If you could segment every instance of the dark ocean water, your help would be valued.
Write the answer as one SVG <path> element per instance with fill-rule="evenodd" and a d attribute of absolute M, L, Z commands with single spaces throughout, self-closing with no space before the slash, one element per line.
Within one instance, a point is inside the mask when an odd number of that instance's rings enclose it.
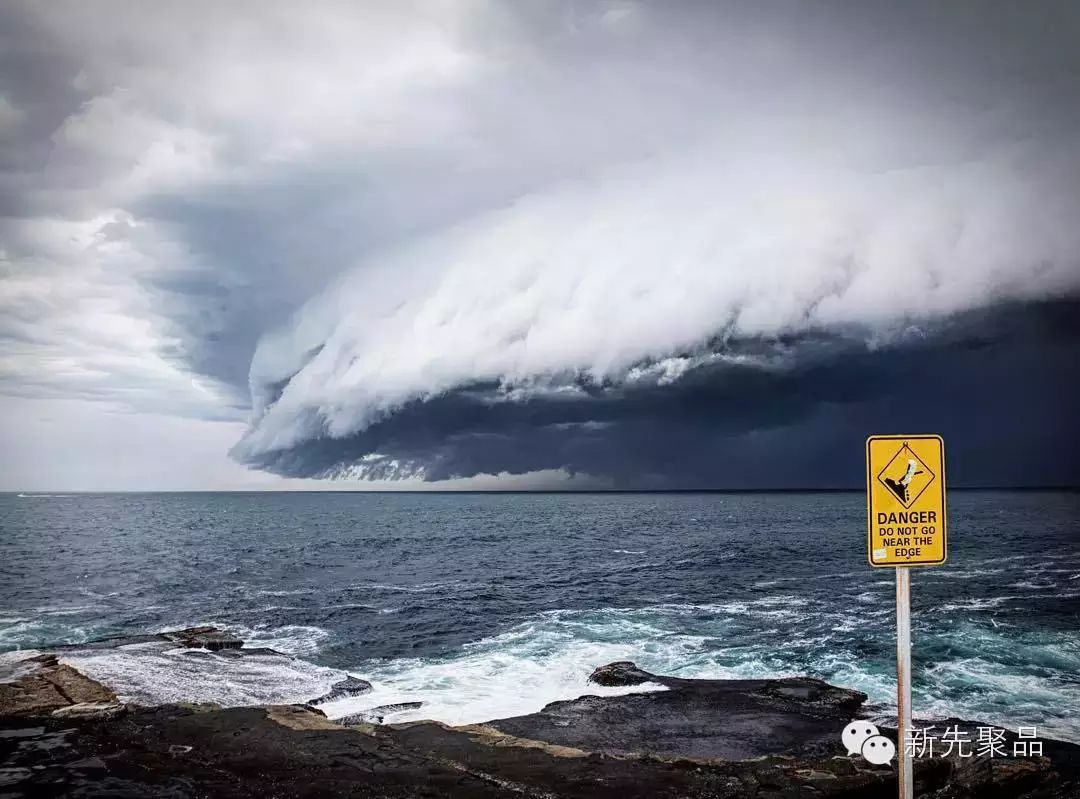
<path fill-rule="evenodd" d="M 591 692 L 584 680 L 595 665 L 628 657 L 649 670 L 686 676 L 755 676 L 809 674 L 866 691 L 885 713 L 894 700 L 894 585 L 892 571 L 866 565 L 864 496 L 860 493 L 754 494 L 208 494 L 0 495 L 0 652 L 206 623 L 227 624 L 249 640 L 293 653 L 314 665 L 241 675 L 225 659 L 184 683 L 164 663 L 103 653 L 81 663 L 91 672 L 163 697 L 194 692 L 224 701 L 304 698 L 309 681 L 342 669 L 374 681 L 378 702 L 420 698 L 427 704 L 414 715 L 462 723 L 535 710 L 547 702 Z M 1080 494 L 1064 492 L 951 492 L 950 497 L 950 562 L 913 574 L 914 691 L 916 715 L 957 715 L 1015 726 L 1035 724 L 1047 734 L 1080 742 Z"/>

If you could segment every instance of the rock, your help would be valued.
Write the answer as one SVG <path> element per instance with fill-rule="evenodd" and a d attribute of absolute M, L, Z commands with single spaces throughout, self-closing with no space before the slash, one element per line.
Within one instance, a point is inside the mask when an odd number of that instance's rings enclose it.
<path fill-rule="evenodd" d="M 28 780 L 34 774 L 29 768 L 0 768 L 0 787 L 8 787 Z"/>
<path fill-rule="evenodd" d="M 372 690 L 372 685 L 367 681 L 357 677 L 349 675 L 344 679 L 333 684 L 327 693 L 317 698 L 308 701 L 307 705 L 316 705 L 344 698 L 366 694 Z"/>
<path fill-rule="evenodd" d="M 125 713 L 127 709 L 125 705 L 117 701 L 87 702 L 74 704 L 55 710 L 51 714 L 53 718 L 102 720 L 115 718 Z"/>
<path fill-rule="evenodd" d="M 46 715 L 57 709 L 71 703 L 49 680 L 38 674 L 25 676 L 14 682 L 0 684 L 0 714 L 13 716 Z"/>
<path fill-rule="evenodd" d="M 204 648 L 211 651 L 218 651 L 224 649 L 240 649 L 243 645 L 243 640 L 213 626 L 201 626 L 162 634 L 168 639 L 183 646 L 194 648 Z"/>
<path fill-rule="evenodd" d="M 38 668 L 14 681 L 0 684 L 0 715 L 48 715 L 57 709 L 84 702 L 116 702 L 116 695 L 103 685 L 86 677 L 68 665 L 58 663 L 56 657 L 36 659 Z"/>
<path fill-rule="evenodd" d="M 632 661 L 618 661 L 599 667 L 593 671 L 588 680 L 589 682 L 608 687 L 621 686 L 631 686 L 659 680 L 655 676 L 638 668 Z"/>
<path fill-rule="evenodd" d="M 275 705 L 265 707 L 266 717 L 278 724 L 293 730 L 339 730 L 340 726 L 328 720 L 324 713 L 318 709 L 307 705 Z"/>
<path fill-rule="evenodd" d="M 382 724 L 382 717 L 367 711 L 362 711 L 332 720 L 336 723 L 342 726 L 350 726 L 374 724 Z"/>
<path fill-rule="evenodd" d="M 75 669 L 65 664 L 61 664 L 46 674 L 46 679 L 50 680 L 71 703 L 102 702 L 109 702 L 116 701 L 116 696 L 113 691 L 94 680 L 87 677 Z"/>
<path fill-rule="evenodd" d="M 865 695 L 806 677 L 769 680 L 694 680 L 650 674 L 625 661 L 598 668 L 592 682 L 604 685 L 660 684 L 665 689 L 611 697 L 589 696 L 550 704 L 536 713 L 457 728 L 428 721 L 381 725 L 389 714 L 423 707 L 420 701 L 377 706 L 333 722 L 313 705 L 220 708 L 210 704 L 124 707 L 109 690 L 46 654 L 13 682 L 0 684 L 0 783 L 16 796 L 224 796 L 259 799 L 269 796 L 364 795 L 373 799 L 419 795 L 448 798 L 535 797 L 632 799 L 636 797 L 686 797 L 690 799 L 757 799 L 812 796 L 818 799 L 893 799 L 896 789 L 895 767 L 875 766 L 845 754 L 839 732 L 860 711 Z M 1044 758 L 934 757 L 915 761 L 915 795 L 923 799 L 1073 799 L 1080 796 L 1080 747 L 1044 738 Z M 372 687 L 364 680 L 349 675 L 316 701 L 366 694 Z M 155 638 L 168 651 L 183 639 L 199 647 L 217 628 L 196 628 Z M 976 722 L 934 720 L 938 726 L 960 724 L 974 742 Z M 896 732 L 881 726 L 881 733 L 895 740 Z"/>
<path fill-rule="evenodd" d="M 338 724 L 345 726 L 364 724 L 382 724 L 385 716 L 409 710 L 419 709 L 424 703 L 417 701 L 382 705 L 342 717 L 334 720 Z"/>
<path fill-rule="evenodd" d="M 802 707 L 816 707 L 833 709 L 852 714 L 867 700 L 867 694 L 857 691 L 833 686 L 821 680 L 807 677 L 795 677 L 768 681 L 757 693 L 762 696 L 791 701 Z"/>
<path fill-rule="evenodd" d="M 209 712 L 222 709 L 222 705 L 211 702 L 177 702 L 174 706 L 198 713 L 201 712 Z"/>
<path fill-rule="evenodd" d="M 833 704 L 826 684 L 787 685 L 785 681 L 753 680 L 689 680 L 646 674 L 648 681 L 660 683 L 668 689 L 610 697 L 587 696 L 574 700 L 553 703 L 534 714 L 486 722 L 491 726 L 509 735 L 618 756 L 630 756 L 644 752 L 663 757 L 737 760 L 774 755 L 823 756 L 842 753 L 838 733 L 851 718 L 852 709 L 840 699 L 849 695 L 840 693 Z M 614 675 L 629 673 L 636 680 L 636 667 L 619 666 Z"/>
<path fill-rule="evenodd" d="M 80 719 L 44 719 L 42 735 L 27 739 L 27 724 L 0 718 L 0 729 L 19 729 L 19 738 L 0 739 L 0 777 L 22 796 L 121 796 L 136 799 L 165 796 L 229 796 L 254 799 L 276 796 L 362 795 L 373 799 L 421 795 L 455 799 L 484 799 L 558 796 L 562 799 L 633 799 L 637 797 L 685 797 L 689 799 L 756 799 L 809 796 L 824 799 L 894 799 L 896 770 L 845 757 L 829 707 L 814 706 L 815 693 L 771 696 L 765 680 L 666 680 L 672 684 L 668 691 L 554 703 L 539 714 L 458 728 L 432 722 L 348 728 L 330 722 L 317 709 L 298 705 L 194 710 L 171 705 L 130 709 L 126 715 L 103 722 Z M 916 761 L 916 795 L 922 799 L 1069 799 L 1077 796 L 1080 747 L 1047 740 L 1047 758 L 1003 759 L 958 774 L 949 760 Z M 704 726 L 723 729 L 729 722 L 744 730 L 755 712 L 776 737 L 754 737 L 752 749 L 775 753 L 743 758 L 700 757 L 692 753 Z M 555 714 L 576 720 L 568 729 L 577 746 L 554 743 L 534 719 L 529 736 L 504 733 L 510 722 Z M 608 730 L 611 741 L 623 736 L 627 757 L 604 757 L 609 747 L 595 748 L 595 728 L 618 718 L 630 699 L 637 716 L 623 717 L 624 727 Z M 650 712 L 659 713 L 675 737 L 655 748 L 630 721 L 648 722 Z M 809 723 L 829 731 L 829 746 L 821 753 L 790 747 Z M 695 702 L 702 704 L 704 716 L 691 713 L 676 725 L 674 712 Z"/>
<path fill-rule="evenodd" d="M 40 726 L 28 727 L 9 729 L 0 729 L 0 739 L 8 739 L 33 738 L 41 735 L 45 732 L 45 728 Z"/>

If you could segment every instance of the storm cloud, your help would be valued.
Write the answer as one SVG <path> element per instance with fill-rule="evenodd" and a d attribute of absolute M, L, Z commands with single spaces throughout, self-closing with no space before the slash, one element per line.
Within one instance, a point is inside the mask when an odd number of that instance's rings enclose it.
<path fill-rule="evenodd" d="M 1076 483 L 1080 474 L 1067 440 L 1077 440 L 1076 311 L 1080 280 L 1080 14 L 1074 4 L 509 2 L 460 1 L 384 4 L 8 4 L 0 53 L 0 236 L 3 266 L 0 387 L 20 397 L 80 397 L 122 408 L 248 423 L 232 456 L 249 466 L 292 477 L 437 479 L 561 469 L 629 487 L 831 486 L 857 483 L 862 439 L 870 432 L 911 429 L 944 433 L 962 482 L 980 484 Z"/>
<path fill-rule="evenodd" d="M 700 355 L 684 355 L 636 366 L 626 380 L 599 383 L 587 378 L 544 386 L 541 390 L 509 391 L 496 381 L 472 383 L 435 396 L 414 399 L 357 432 L 344 436 L 310 435 L 286 447 L 245 454 L 257 465 L 285 475 L 390 479 L 418 475 L 430 480 L 504 471 L 515 473 L 557 468 L 608 477 L 615 488 L 841 488 L 858 483 L 863 441 L 869 430 L 939 431 L 949 443 L 951 470 L 960 485 L 1069 485 L 1080 479 L 1080 459 L 1074 445 L 1080 433 L 1075 411 L 1080 395 L 1075 349 L 1080 337 L 1080 302 L 1012 305 L 965 314 L 876 343 L 847 335 L 822 333 L 768 340 L 729 340 Z M 310 422 L 316 431 L 323 422 L 316 414 Z"/>

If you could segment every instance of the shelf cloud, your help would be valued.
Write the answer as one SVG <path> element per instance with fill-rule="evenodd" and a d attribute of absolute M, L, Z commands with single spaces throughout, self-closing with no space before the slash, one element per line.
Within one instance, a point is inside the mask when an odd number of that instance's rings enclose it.
<path fill-rule="evenodd" d="M 151 8 L 137 4 L 13 3 L 0 10 L 0 338 L 0 390 L 21 398 L 77 398 L 126 412 L 152 412 L 247 426 L 231 454 L 241 464 L 290 477 L 439 480 L 479 475 L 568 474 L 626 487 L 818 486 L 857 483 L 861 437 L 881 429 L 923 428 L 945 434 L 968 483 L 1080 482 L 1078 460 L 1057 442 L 1078 428 L 1064 408 L 1080 399 L 1075 361 L 1080 274 L 1080 14 L 1073 3 L 851 3 L 456 2 L 380 4 L 199 3 Z"/>

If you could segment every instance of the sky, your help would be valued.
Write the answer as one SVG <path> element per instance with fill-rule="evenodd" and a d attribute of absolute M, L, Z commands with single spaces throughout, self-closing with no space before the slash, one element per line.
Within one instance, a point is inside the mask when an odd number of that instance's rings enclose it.
<path fill-rule="evenodd" d="M 935 432 L 945 436 L 952 485 L 1080 485 L 1080 421 L 1080 6 L 1070 2 L 636 2 L 629 0 L 155 3 L 10 1 L 0 12 L 0 490 L 847 487 L 861 484 L 864 438 L 872 433 Z"/>

